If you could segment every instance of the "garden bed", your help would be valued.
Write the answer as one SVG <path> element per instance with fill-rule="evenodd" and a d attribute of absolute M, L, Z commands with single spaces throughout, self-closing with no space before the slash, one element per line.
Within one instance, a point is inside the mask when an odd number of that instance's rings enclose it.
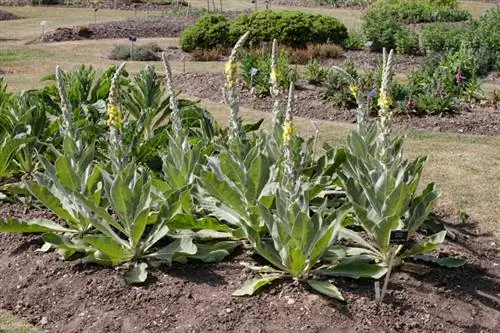
<path fill-rule="evenodd" d="M 462 105 L 460 114 L 447 116 L 401 116 L 396 119 L 396 123 L 401 127 L 410 125 L 415 127 L 437 131 L 448 131 L 469 134 L 492 135 L 500 135 L 500 112 L 492 107 L 472 106 Z M 333 107 L 328 101 L 321 98 L 321 88 L 308 84 L 304 81 L 299 81 L 295 99 L 294 111 L 297 116 L 318 119 L 351 122 L 356 122 L 355 110 L 350 110 Z M 184 93 L 191 96 L 207 99 L 217 102 L 222 101 L 222 93 L 219 87 L 224 83 L 224 75 L 211 73 L 186 73 L 176 77 L 176 87 Z M 272 102 L 270 97 L 257 97 L 247 89 L 242 89 L 241 103 L 255 110 L 271 112 Z"/>
<path fill-rule="evenodd" d="M 388 297 L 383 305 L 373 301 L 373 281 L 334 279 L 346 298 L 345 304 L 320 296 L 303 286 L 288 282 L 275 284 L 255 297 L 238 298 L 230 296 L 246 279 L 249 272 L 238 263 L 242 260 L 254 261 L 241 250 L 229 260 L 216 264 L 191 263 L 184 265 L 176 264 L 171 268 L 162 267 L 154 270 L 148 284 L 142 287 L 131 287 L 124 283 L 120 272 L 122 268 L 104 268 L 76 261 L 66 262 L 58 260 L 55 253 L 34 252 L 43 244 L 38 236 L 0 234 L 0 272 L 2 288 L 0 307 L 50 332 L 319 332 L 495 332 L 499 329 L 500 306 L 498 302 L 499 284 L 498 250 L 492 237 L 481 233 L 470 223 L 464 226 L 440 216 L 451 223 L 457 238 L 444 244 L 439 251 L 443 255 L 466 258 L 468 263 L 465 267 L 450 269 L 414 263 L 392 275 Z M 0 216 L 12 216 L 30 218 L 52 216 L 43 210 L 30 210 L 25 213 L 23 205 L 4 205 L 0 209 Z"/>
<path fill-rule="evenodd" d="M 17 16 L 11 13 L 0 10 L 0 21 L 9 20 L 13 20 L 18 18 Z"/>
<path fill-rule="evenodd" d="M 169 16 L 170 17 L 135 20 L 131 20 L 92 24 L 88 26 L 68 27 L 61 27 L 46 33 L 44 39 L 45 42 L 54 42 L 89 39 L 114 39 L 127 38 L 132 34 L 139 38 L 158 37 L 178 37 L 183 30 L 188 26 L 194 23 L 196 19 L 193 17 Z"/>

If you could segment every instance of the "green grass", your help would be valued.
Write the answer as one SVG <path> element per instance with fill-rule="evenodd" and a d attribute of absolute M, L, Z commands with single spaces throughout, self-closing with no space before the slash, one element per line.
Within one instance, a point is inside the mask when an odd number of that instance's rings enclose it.
<path fill-rule="evenodd" d="M 0 63 L 10 63 L 22 61 L 30 61 L 37 60 L 37 61 L 41 60 L 47 56 L 46 53 L 40 50 L 26 50 L 26 51 L 15 49 L 0 49 Z"/>
<path fill-rule="evenodd" d="M 0 309 L 0 333 L 41 333 L 41 330 L 30 325 L 24 321 Z"/>

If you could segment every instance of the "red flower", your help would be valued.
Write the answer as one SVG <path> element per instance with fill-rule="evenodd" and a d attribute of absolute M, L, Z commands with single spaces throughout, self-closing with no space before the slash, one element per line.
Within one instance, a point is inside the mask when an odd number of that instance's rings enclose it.
<path fill-rule="evenodd" d="M 464 79 L 463 74 L 461 70 L 460 70 L 456 73 L 455 78 L 456 83 L 460 85 L 464 83 Z"/>

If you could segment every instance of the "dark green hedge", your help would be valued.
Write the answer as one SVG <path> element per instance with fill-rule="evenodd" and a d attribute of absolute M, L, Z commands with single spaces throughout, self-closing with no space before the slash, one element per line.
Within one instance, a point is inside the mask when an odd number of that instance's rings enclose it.
<path fill-rule="evenodd" d="M 251 32 L 249 43 L 257 46 L 262 42 L 269 42 L 276 38 L 282 44 L 294 47 L 304 47 L 308 44 L 326 43 L 327 41 L 337 44 L 342 44 L 348 37 L 347 28 L 338 20 L 329 16 L 317 15 L 294 11 L 273 11 L 268 10 L 241 15 L 231 22 L 219 15 L 210 15 L 202 17 L 197 23 L 184 31 L 181 36 L 181 46 L 183 50 L 189 52 L 195 49 L 207 49 L 221 47 L 230 47 L 247 31 Z"/>

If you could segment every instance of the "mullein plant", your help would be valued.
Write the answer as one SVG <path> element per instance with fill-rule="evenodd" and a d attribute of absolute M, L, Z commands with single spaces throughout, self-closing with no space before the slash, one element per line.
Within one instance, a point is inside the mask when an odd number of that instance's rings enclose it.
<path fill-rule="evenodd" d="M 292 112 L 292 106 L 294 90 L 292 82 L 289 88 L 288 100 L 282 125 L 282 138 L 283 146 L 282 157 L 278 163 L 282 165 L 282 174 L 274 177 L 274 185 L 271 191 L 273 205 L 269 204 L 268 197 L 257 202 L 257 214 L 253 217 L 260 221 L 259 225 L 264 226 L 269 234 L 262 233 L 255 229 L 252 225 L 242 222 L 241 227 L 244 234 L 256 252 L 268 261 L 272 266 L 257 267 L 245 264 L 257 273 L 258 277 L 249 279 L 234 295 L 238 296 L 251 295 L 264 286 L 277 279 L 289 278 L 306 283 L 313 289 L 327 296 L 340 300 L 345 300 L 335 285 L 326 280 L 322 279 L 319 272 L 330 265 L 320 265 L 323 256 L 336 240 L 342 223 L 347 215 L 348 210 L 345 205 L 337 209 L 328 206 L 328 200 L 324 199 L 321 205 L 313 210 L 310 202 L 314 197 L 311 190 L 315 185 L 307 181 L 300 180 L 295 169 L 295 161 L 297 157 L 293 149 L 293 145 L 296 138 Z"/>
<path fill-rule="evenodd" d="M 361 226 L 368 237 L 364 237 L 349 229 L 343 228 L 340 233 L 342 237 L 362 248 L 356 251 L 360 256 L 360 260 L 365 262 L 363 267 L 367 269 L 370 264 L 378 267 L 373 277 L 378 279 L 385 274 L 385 280 L 381 291 L 376 283 L 376 299 L 381 303 L 385 295 L 392 270 L 406 259 L 412 257 L 430 260 L 450 266 L 459 265 L 461 261 L 443 260 L 425 255 L 440 245 L 444 240 L 447 231 L 442 231 L 421 240 L 414 235 L 430 213 L 439 196 L 438 192 L 433 183 L 427 185 L 421 193 L 416 194 L 427 156 L 422 156 L 410 163 L 404 158 L 402 150 L 403 137 L 394 135 L 392 131 L 389 89 L 394 63 L 392 50 L 388 55 L 384 49 L 383 59 L 382 82 L 378 101 L 379 113 L 378 121 L 369 118 L 369 109 L 367 104 L 352 78 L 350 89 L 355 96 L 358 103 L 357 116 L 358 122 L 357 129 L 348 135 L 345 151 L 346 158 L 339 176 L 347 197 L 353 208 L 356 223 Z M 337 276 L 334 269 L 330 273 Z M 349 276 L 341 272 L 340 276 Z"/>

